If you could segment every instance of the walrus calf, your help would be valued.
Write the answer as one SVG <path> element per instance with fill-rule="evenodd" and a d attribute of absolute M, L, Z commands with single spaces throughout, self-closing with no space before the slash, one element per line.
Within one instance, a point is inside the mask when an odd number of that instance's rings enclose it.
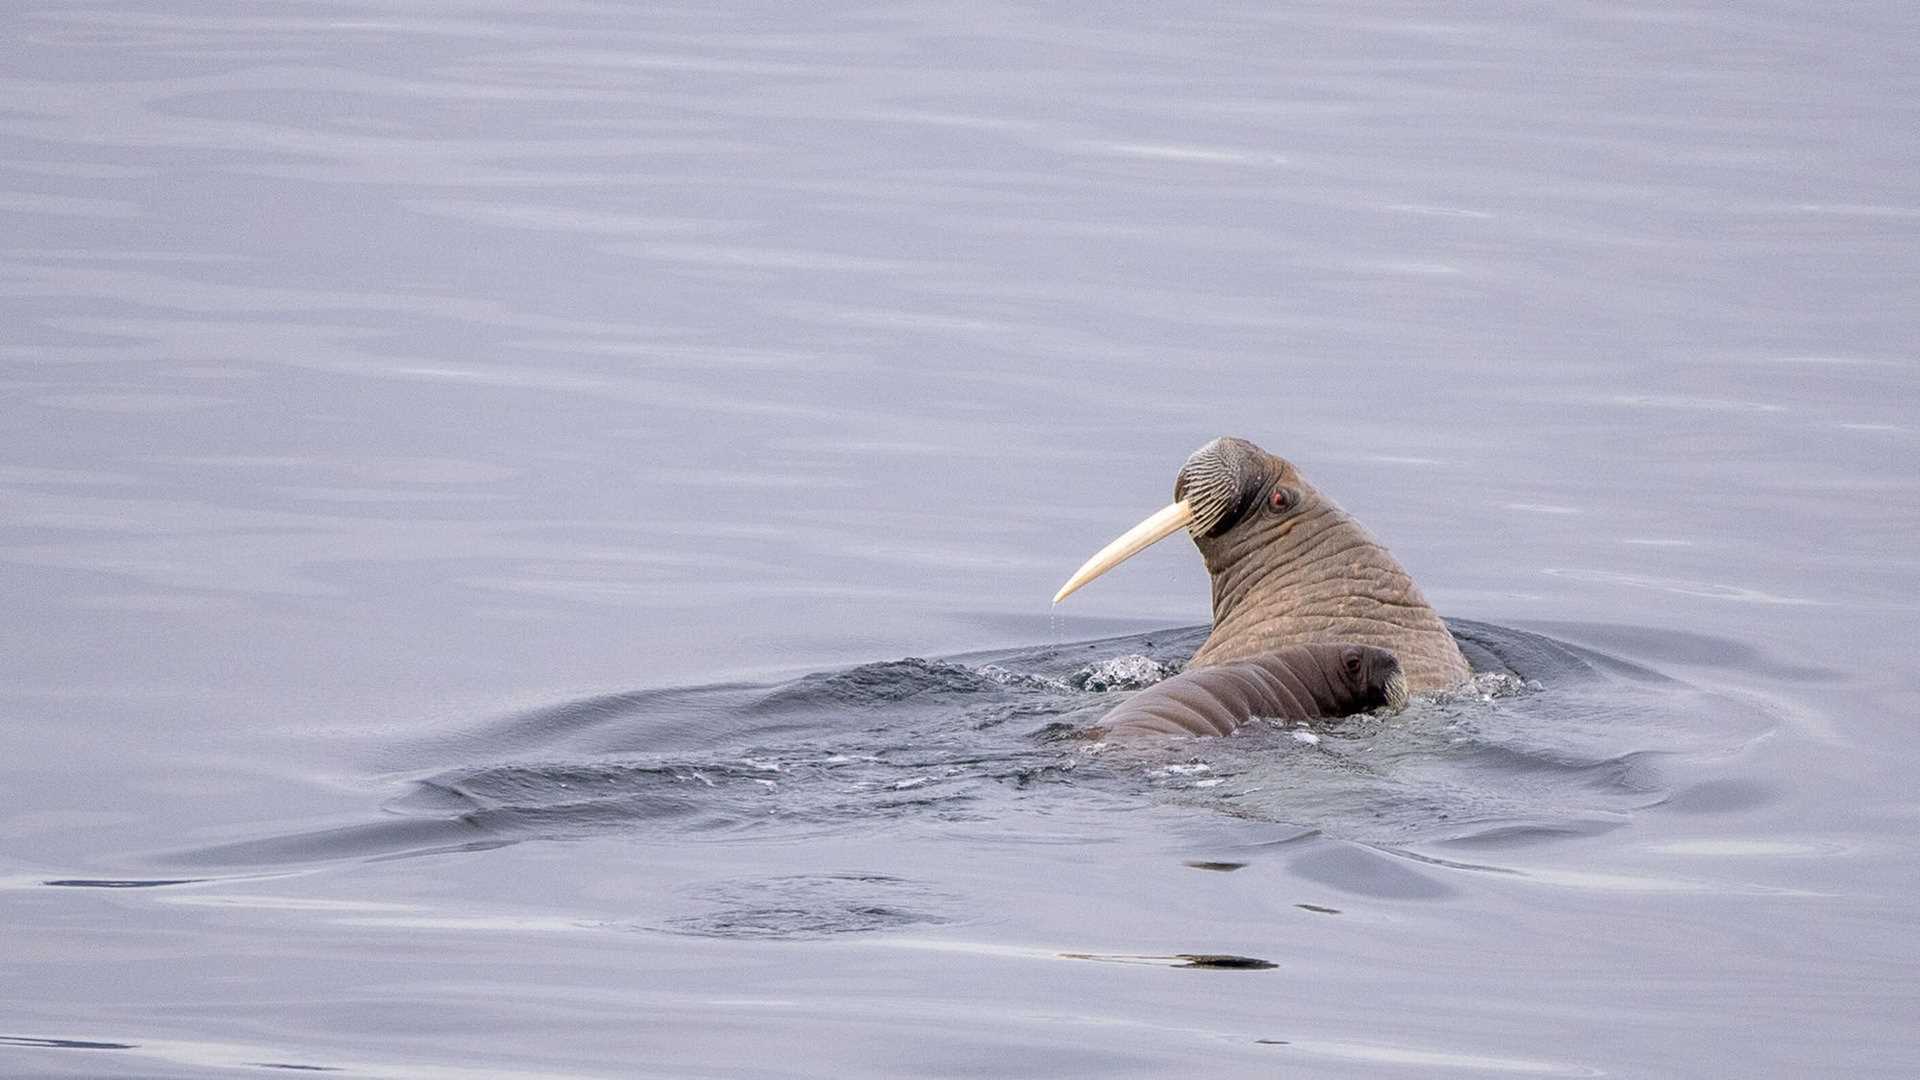
<path fill-rule="evenodd" d="M 1055 595 L 1055 603 L 1142 549 L 1184 527 L 1201 552 L 1212 579 L 1214 629 L 1189 663 L 1194 669 L 1252 658 L 1281 646 L 1317 642 L 1349 642 L 1383 647 L 1398 655 L 1413 693 L 1454 689 L 1470 677 L 1469 666 L 1453 638 L 1404 569 L 1356 520 L 1310 485 L 1292 464 L 1242 439 L 1220 437 L 1192 454 L 1177 474 L 1173 503 L 1121 535 L 1086 562 Z"/>
<path fill-rule="evenodd" d="M 1254 718 L 1290 721 L 1339 718 L 1382 706 L 1401 707 L 1408 697 L 1407 680 L 1395 655 L 1385 649 L 1346 642 L 1287 646 L 1245 659 L 1191 669 L 1144 689 L 1109 712 L 1098 725 L 1108 739 L 1147 736 L 1213 736 L 1230 734 Z"/>

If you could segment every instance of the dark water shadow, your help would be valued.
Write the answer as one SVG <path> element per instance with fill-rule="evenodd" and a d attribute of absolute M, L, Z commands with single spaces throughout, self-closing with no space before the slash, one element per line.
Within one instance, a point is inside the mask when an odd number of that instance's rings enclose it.
<path fill-rule="evenodd" d="M 684 890 L 680 905 L 685 912 L 654 928 L 672 934 L 725 939 L 798 940 L 945 924 L 954 921 L 958 898 L 925 884 L 888 874 L 866 873 L 827 873 L 732 879 L 706 883 Z"/>
<path fill-rule="evenodd" d="M 69 888 L 126 889 L 159 888 L 200 883 L 208 879 L 200 878 L 149 879 L 95 879 L 71 878 L 46 880 L 42 884 L 47 886 Z"/>
<path fill-rule="evenodd" d="M 516 843 L 518 839 L 487 832 L 484 828 L 461 818 L 442 819 L 393 816 L 369 823 L 326 828 L 212 845 L 166 855 L 164 860 L 175 865 L 225 869 L 276 868 L 345 861 L 364 861 L 452 852 L 481 851 Z"/>
<path fill-rule="evenodd" d="M 1230 954 L 1192 954 L 1188 953 L 1159 955 L 1060 953 L 1061 958 L 1106 963 L 1154 966 L 1181 969 L 1199 969 L 1245 971 L 1270 970 L 1280 967 L 1277 963 L 1263 959 Z"/>
<path fill-rule="evenodd" d="M 89 1040 L 0 1035 L 0 1046 L 9 1046 L 48 1049 L 106 1050 L 128 1050 L 137 1049 L 138 1045 L 134 1044 Z"/>
<path fill-rule="evenodd" d="M 10 1035 L 0 1035 L 0 1048 L 9 1047 L 50 1050 L 113 1051 L 139 1051 L 143 1044 L 102 1040 Z M 342 1072 L 348 1070 L 338 1067 L 280 1062 L 244 1062 L 244 1067 L 304 1072 Z M 24 1078 L 32 1074 L 10 1072 L 7 1076 Z M 130 1075 L 117 1072 L 113 1075 Z"/>

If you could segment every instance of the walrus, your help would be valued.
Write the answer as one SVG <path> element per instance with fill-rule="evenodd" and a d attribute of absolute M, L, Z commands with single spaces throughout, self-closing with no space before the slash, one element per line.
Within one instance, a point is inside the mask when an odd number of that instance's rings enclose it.
<path fill-rule="evenodd" d="M 1214 623 L 1211 633 L 1189 663 L 1193 669 L 1252 658 L 1283 646 L 1320 642 L 1348 642 L 1386 648 L 1398 657 L 1411 693 L 1429 693 L 1458 687 L 1470 677 L 1470 668 L 1454 639 L 1405 570 L 1356 520 L 1310 485 L 1292 464 L 1243 439 L 1223 436 L 1199 448 L 1181 467 L 1174 486 L 1174 502 L 1121 535 L 1082 565 L 1053 598 L 1056 603 L 1137 552 L 1184 527 L 1200 551 L 1211 576 Z"/>
<path fill-rule="evenodd" d="M 1192 668 L 1142 690 L 1107 713 L 1094 730 L 1110 739 L 1146 736 L 1213 736 L 1230 734 L 1255 717 L 1284 721 L 1339 718 L 1383 706 L 1398 709 L 1409 697 L 1406 678 L 1394 653 L 1375 647 L 1345 642 L 1284 646 L 1248 658 Z"/>

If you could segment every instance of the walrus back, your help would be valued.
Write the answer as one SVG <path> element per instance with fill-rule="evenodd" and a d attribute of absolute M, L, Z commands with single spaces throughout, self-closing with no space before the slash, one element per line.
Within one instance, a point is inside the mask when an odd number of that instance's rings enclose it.
<path fill-rule="evenodd" d="M 1190 669 L 1145 689 L 1111 710 L 1098 725 L 1108 738 L 1228 735 L 1256 717 L 1288 722 L 1345 716 L 1380 704 L 1350 690 L 1339 674 L 1342 643 L 1285 646 L 1236 661 Z"/>

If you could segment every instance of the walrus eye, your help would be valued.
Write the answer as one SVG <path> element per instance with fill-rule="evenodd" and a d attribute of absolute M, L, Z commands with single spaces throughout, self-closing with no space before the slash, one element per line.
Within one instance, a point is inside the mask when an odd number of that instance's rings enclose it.
<path fill-rule="evenodd" d="M 1276 486 L 1269 495 L 1269 507 L 1275 512 L 1286 512 L 1294 506 L 1296 501 L 1296 496 L 1292 489 L 1282 486 Z"/>
<path fill-rule="evenodd" d="M 1358 650 L 1348 650 L 1343 657 L 1345 669 L 1349 675 L 1357 678 L 1361 672 L 1363 658 Z"/>

